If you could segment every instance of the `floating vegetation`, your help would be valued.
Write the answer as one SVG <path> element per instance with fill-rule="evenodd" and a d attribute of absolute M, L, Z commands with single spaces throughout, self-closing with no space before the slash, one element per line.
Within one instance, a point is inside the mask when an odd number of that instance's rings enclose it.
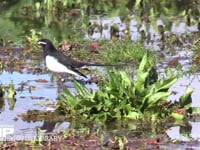
<path fill-rule="evenodd" d="M 94 120 L 102 121 L 106 122 L 115 119 L 120 120 L 124 118 L 135 119 L 146 119 L 157 120 L 163 118 L 165 119 L 171 117 L 173 110 L 179 108 L 184 108 L 185 111 L 189 113 L 191 108 L 191 98 L 192 90 L 190 90 L 183 95 L 180 99 L 182 99 L 177 104 L 168 101 L 167 97 L 172 93 L 167 90 L 177 81 L 177 76 L 173 75 L 173 73 L 168 71 L 165 77 L 158 80 L 157 72 L 154 68 L 154 64 L 151 63 L 145 54 L 142 60 L 137 71 L 136 81 L 132 79 L 125 71 L 107 71 L 107 76 L 102 76 L 103 80 L 98 90 L 95 92 L 89 90 L 82 85 L 75 81 L 75 87 L 76 91 L 75 95 L 68 90 L 64 88 L 64 95 L 59 95 L 61 100 L 59 109 L 63 112 L 65 112 L 73 117 L 78 116 L 88 118 Z"/>

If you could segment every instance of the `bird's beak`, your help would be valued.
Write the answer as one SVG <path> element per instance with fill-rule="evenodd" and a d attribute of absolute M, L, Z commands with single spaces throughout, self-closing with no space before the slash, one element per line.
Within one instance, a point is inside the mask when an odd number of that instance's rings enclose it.
<path fill-rule="evenodd" d="M 46 45 L 47 43 L 46 42 L 38 41 L 38 44 L 41 45 Z"/>

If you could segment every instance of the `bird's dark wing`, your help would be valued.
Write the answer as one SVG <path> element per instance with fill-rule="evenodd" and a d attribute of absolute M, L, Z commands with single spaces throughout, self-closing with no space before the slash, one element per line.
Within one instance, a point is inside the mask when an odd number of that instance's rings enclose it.
<path fill-rule="evenodd" d="M 80 67 L 84 66 L 84 63 L 76 61 L 69 57 L 65 55 L 61 52 L 60 51 L 56 51 L 50 54 L 55 57 L 56 57 L 58 62 L 64 65 L 69 69 L 79 74 L 79 75 L 84 77 L 87 78 L 87 77 L 76 69 L 76 68 L 80 68 Z"/>
<path fill-rule="evenodd" d="M 63 64 L 68 67 L 77 68 L 79 68 L 85 65 L 84 63 L 74 60 L 71 58 L 65 55 L 61 52 L 59 51 L 57 51 L 51 54 L 56 57 L 57 59 L 58 57 L 58 62 L 62 63 Z"/>
<path fill-rule="evenodd" d="M 118 67 L 126 66 L 129 64 L 124 63 L 126 64 L 121 63 L 123 64 L 106 64 L 92 63 L 77 61 L 65 55 L 61 52 L 60 51 L 56 51 L 55 53 L 54 51 L 54 56 L 57 55 L 59 59 L 58 61 L 66 66 L 67 66 L 71 67 L 70 66 L 74 68 L 79 68 L 85 66 L 108 66 L 113 67 L 111 66 Z"/>

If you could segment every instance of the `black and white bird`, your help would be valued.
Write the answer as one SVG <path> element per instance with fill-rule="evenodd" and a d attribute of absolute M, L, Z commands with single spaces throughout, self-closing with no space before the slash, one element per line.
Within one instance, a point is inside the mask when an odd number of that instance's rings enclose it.
<path fill-rule="evenodd" d="M 62 73 L 66 73 L 71 74 L 77 76 L 81 76 L 85 78 L 87 78 L 88 77 L 78 71 L 78 68 L 80 68 L 84 66 L 103 66 L 105 65 L 97 64 L 92 64 L 90 63 L 77 61 L 65 55 L 60 51 L 56 50 L 56 49 L 50 40 L 46 39 L 42 39 L 38 41 L 38 44 L 42 47 L 45 60 L 47 68 L 51 71 L 53 72 Z"/>

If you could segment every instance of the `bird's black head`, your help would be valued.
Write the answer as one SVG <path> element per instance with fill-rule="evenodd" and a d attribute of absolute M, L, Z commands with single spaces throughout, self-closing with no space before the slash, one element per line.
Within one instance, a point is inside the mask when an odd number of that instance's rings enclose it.
<path fill-rule="evenodd" d="M 56 50 L 54 46 L 50 40 L 46 39 L 40 39 L 38 42 L 38 44 L 42 47 L 44 51 L 52 51 L 52 52 Z"/>

